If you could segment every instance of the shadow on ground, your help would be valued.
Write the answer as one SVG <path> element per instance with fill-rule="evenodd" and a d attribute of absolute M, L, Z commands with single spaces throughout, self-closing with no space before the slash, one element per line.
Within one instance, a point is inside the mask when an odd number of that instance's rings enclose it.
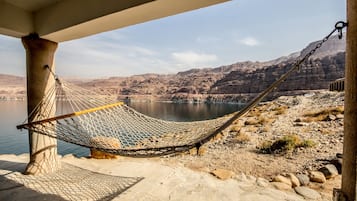
<path fill-rule="evenodd" d="M 110 200 L 116 197 L 143 179 L 138 177 L 125 177 L 108 175 L 95 172 L 64 163 L 62 163 L 62 169 L 54 173 L 36 176 L 30 175 L 23 175 L 22 173 L 26 167 L 26 163 L 19 163 L 10 161 L 0 160 L 0 200 L 48 200 L 52 201 L 71 200 L 102 200 L 100 201 Z"/>

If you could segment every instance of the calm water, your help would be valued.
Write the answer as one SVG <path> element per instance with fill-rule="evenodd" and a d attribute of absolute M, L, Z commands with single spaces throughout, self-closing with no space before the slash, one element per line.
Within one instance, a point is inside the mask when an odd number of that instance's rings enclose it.
<path fill-rule="evenodd" d="M 187 104 L 147 102 L 132 102 L 128 104 L 138 111 L 153 117 L 175 121 L 190 121 L 210 119 L 234 112 L 240 109 L 242 105 L 230 104 Z M 0 154 L 15 154 L 28 153 L 29 146 L 28 145 L 28 138 L 26 129 L 21 131 L 16 129 L 16 125 L 23 123 L 26 116 L 26 102 L 16 101 L 0 101 Z M 80 156 L 87 156 L 89 153 L 89 149 L 60 141 L 58 141 L 58 150 L 59 154 L 63 155 L 71 153 Z"/>

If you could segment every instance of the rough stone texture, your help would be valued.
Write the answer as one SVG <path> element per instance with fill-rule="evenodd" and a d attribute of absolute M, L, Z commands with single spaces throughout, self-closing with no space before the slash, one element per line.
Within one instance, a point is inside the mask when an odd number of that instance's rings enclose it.
<path fill-rule="evenodd" d="M 234 177 L 237 181 L 244 182 L 248 181 L 248 180 L 245 174 L 243 173 L 241 173 L 239 174 Z"/>
<path fill-rule="evenodd" d="M 329 115 L 328 116 L 328 120 L 332 121 L 336 120 L 336 116 L 331 114 Z"/>
<path fill-rule="evenodd" d="M 319 169 L 319 171 L 323 173 L 326 179 L 329 179 L 334 177 L 338 175 L 338 171 L 336 167 L 332 164 L 327 164 L 327 165 Z"/>
<path fill-rule="evenodd" d="M 295 192 L 300 195 L 307 199 L 314 199 L 312 200 L 320 199 L 321 197 L 321 195 L 316 191 L 307 187 L 301 186 L 302 187 L 298 187 L 294 188 Z"/>
<path fill-rule="evenodd" d="M 189 150 L 189 152 L 190 155 L 197 155 L 198 151 L 197 153 L 197 148 L 195 147 Z"/>
<path fill-rule="evenodd" d="M 336 117 L 338 119 L 343 119 L 344 117 L 344 115 L 342 114 L 337 114 Z"/>
<path fill-rule="evenodd" d="M 121 144 L 119 140 L 115 138 L 111 137 L 98 136 L 90 139 L 90 143 L 95 147 L 107 149 L 117 149 L 121 147 Z M 91 150 L 90 148 L 91 158 L 100 159 L 113 159 L 117 158 L 117 155 L 109 153 L 96 149 L 92 148 Z"/>
<path fill-rule="evenodd" d="M 256 182 L 257 178 L 251 175 L 248 175 L 247 178 L 248 181 L 252 182 Z"/>
<path fill-rule="evenodd" d="M 307 186 L 310 182 L 310 178 L 305 174 L 297 174 L 296 176 L 299 180 L 300 184 L 303 186 Z"/>
<path fill-rule="evenodd" d="M 288 184 L 280 182 L 270 182 L 271 185 L 274 185 L 272 186 L 279 190 L 291 190 L 291 186 L 288 185 Z"/>
<path fill-rule="evenodd" d="M 290 179 L 281 175 L 277 175 L 277 176 L 273 178 L 273 182 L 279 182 L 284 183 L 290 186 L 291 188 L 292 184 L 292 183 Z"/>
<path fill-rule="evenodd" d="M 339 53 L 334 56 L 330 56 L 313 60 L 308 63 L 309 67 L 303 67 L 300 71 L 295 73 L 279 86 L 278 90 L 282 92 L 298 90 L 305 90 L 322 89 L 327 88 L 330 82 L 342 77 L 344 77 L 344 65 L 345 67 L 344 59 L 345 53 Z M 233 71 L 217 82 L 212 87 L 211 93 L 224 93 L 228 94 L 251 93 L 257 93 L 264 90 L 280 76 L 286 72 L 291 68 L 292 62 L 287 62 L 273 65 L 258 69 L 251 72 L 240 70 Z"/>
<path fill-rule="evenodd" d="M 338 171 L 338 174 L 341 174 L 342 172 L 342 167 L 343 159 L 341 158 L 337 158 L 330 161 L 330 163 L 334 165 Z"/>
<path fill-rule="evenodd" d="M 299 179 L 293 174 L 291 173 L 286 176 L 290 179 L 290 180 L 292 184 L 293 189 L 295 187 L 296 187 L 300 186 L 300 182 Z"/>
<path fill-rule="evenodd" d="M 269 181 L 263 178 L 257 178 L 256 182 L 258 186 L 265 187 L 267 187 L 269 185 Z"/>
<path fill-rule="evenodd" d="M 116 149 L 121 148 L 121 144 L 119 140 L 116 138 L 112 137 L 98 136 L 97 136 L 90 139 L 90 144 L 98 148 L 109 149 Z"/>
<path fill-rule="evenodd" d="M 323 173 L 319 171 L 310 171 L 309 173 L 310 181 L 315 182 L 321 183 L 325 183 L 326 181 L 326 179 Z"/>
<path fill-rule="evenodd" d="M 232 178 L 234 176 L 234 172 L 228 170 L 222 169 L 216 169 L 210 173 L 214 174 L 213 175 L 222 180 L 226 180 Z"/>
<path fill-rule="evenodd" d="M 207 152 L 207 148 L 206 147 L 202 147 L 202 145 L 198 150 L 197 154 L 200 156 L 202 156 Z"/>
<path fill-rule="evenodd" d="M 119 156 L 117 155 L 105 152 L 92 148 L 90 150 L 90 154 L 91 158 L 98 159 L 115 159 Z"/>

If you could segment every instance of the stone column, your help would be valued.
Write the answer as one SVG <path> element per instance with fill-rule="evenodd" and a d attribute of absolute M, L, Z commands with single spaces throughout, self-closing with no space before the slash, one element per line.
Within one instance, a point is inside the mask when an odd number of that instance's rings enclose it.
<path fill-rule="evenodd" d="M 48 69 L 44 66 L 48 66 L 54 73 L 54 54 L 57 47 L 57 43 L 47 40 L 39 38 L 37 34 L 32 34 L 22 38 L 22 42 L 26 50 L 27 90 L 28 114 L 30 114 L 48 92 L 50 88 L 54 84 L 55 80 Z M 57 139 L 31 131 L 29 131 L 30 157 L 30 161 L 26 169 L 25 174 L 33 174 L 48 173 L 56 171 L 60 167 L 57 156 Z M 48 116 L 53 116 L 55 112 L 54 110 L 50 111 L 44 107 L 37 112 L 45 117 Z M 55 104 L 55 97 L 53 96 L 48 101 L 49 104 Z M 39 119 L 33 116 L 29 118 L 29 122 L 37 120 Z"/>
<path fill-rule="evenodd" d="M 357 0 L 347 0 L 347 19 L 348 25 L 347 29 L 346 46 L 345 88 L 345 92 L 344 131 L 343 159 L 342 176 L 342 192 L 348 201 L 357 201 L 356 192 L 356 173 L 357 169 L 356 165 L 357 139 Z"/>

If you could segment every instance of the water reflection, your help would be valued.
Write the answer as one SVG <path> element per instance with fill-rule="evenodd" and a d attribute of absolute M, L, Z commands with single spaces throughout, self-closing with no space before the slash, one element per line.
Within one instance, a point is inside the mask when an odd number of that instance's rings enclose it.
<path fill-rule="evenodd" d="M 131 102 L 127 104 L 133 108 L 140 112 L 148 115 L 152 117 L 173 121 L 194 121 L 211 119 L 225 115 L 231 113 L 240 109 L 243 105 L 233 104 L 208 104 L 200 103 L 202 104 L 181 103 L 159 102 Z"/>
<path fill-rule="evenodd" d="M 130 102 L 129 105 L 138 111 L 152 117 L 174 121 L 193 121 L 210 119 L 222 116 L 231 113 L 240 109 L 242 105 L 232 104 L 201 104 L 179 103 L 157 102 Z M 15 154 L 28 153 L 29 148 L 27 130 L 23 130 L 21 131 L 16 129 L 16 125 L 22 124 L 25 119 L 27 111 L 26 106 L 26 102 L 20 101 L 0 101 L 0 154 Z M 89 149 L 75 145 L 60 141 L 58 141 L 58 153 L 62 155 L 71 153 L 80 156 L 88 156 L 89 152 Z"/>

